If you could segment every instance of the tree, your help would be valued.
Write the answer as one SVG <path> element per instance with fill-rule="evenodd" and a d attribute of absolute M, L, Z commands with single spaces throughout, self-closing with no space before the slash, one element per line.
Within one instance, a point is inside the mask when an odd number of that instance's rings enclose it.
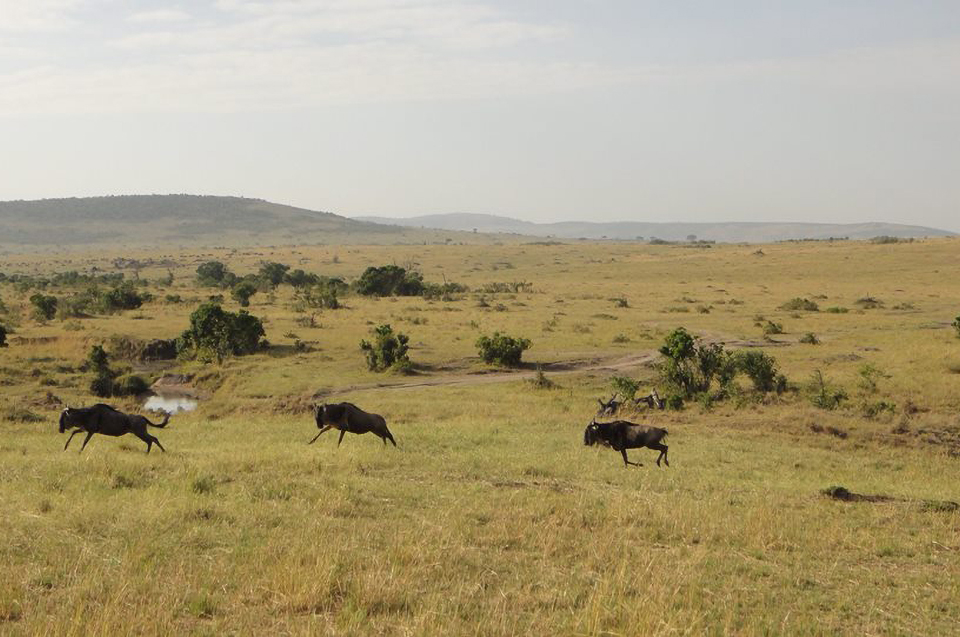
<path fill-rule="evenodd" d="M 295 288 L 303 288 L 310 285 L 316 284 L 321 279 L 316 274 L 308 273 L 301 269 L 296 269 L 286 274 L 284 281 Z"/>
<path fill-rule="evenodd" d="M 86 369 L 93 373 L 94 377 L 90 385 L 90 391 L 100 397 L 108 397 L 114 394 L 114 380 L 118 374 L 109 367 L 109 356 L 101 344 L 92 346 L 85 363 Z"/>
<path fill-rule="evenodd" d="M 261 340 L 265 335 L 261 320 L 242 310 L 237 313 L 228 312 L 215 302 L 201 304 L 190 316 L 190 327 L 184 331 L 178 340 L 178 352 L 185 355 L 191 355 L 204 359 L 216 358 L 219 362 L 228 355 L 244 355 L 256 352 L 261 347 Z"/>
<path fill-rule="evenodd" d="M 290 266 L 284 264 L 273 262 L 265 262 L 261 264 L 259 272 L 259 278 L 267 283 L 274 288 L 281 284 L 284 280 L 285 275 Z"/>
<path fill-rule="evenodd" d="M 520 365 L 523 352 L 531 347 L 531 340 L 523 338 L 517 338 L 496 332 L 492 337 L 482 336 L 477 339 L 476 344 L 480 356 L 485 363 L 510 367 L 516 367 Z"/>
<path fill-rule="evenodd" d="M 244 280 L 236 284 L 233 288 L 231 294 L 234 300 L 235 300 L 239 303 L 241 307 L 248 307 L 250 303 L 250 297 L 258 291 L 256 285 L 249 281 Z"/>
<path fill-rule="evenodd" d="M 218 261 L 209 261 L 199 266 L 196 271 L 199 285 L 214 287 L 220 286 L 224 281 L 228 273 L 227 267 L 222 263 Z"/>
<path fill-rule="evenodd" d="M 422 293 L 424 286 L 422 275 L 417 272 L 409 272 L 403 268 L 395 265 L 387 265 L 379 267 L 368 267 L 361 276 L 356 283 L 356 288 L 359 293 L 366 296 L 416 296 Z"/>
<path fill-rule="evenodd" d="M 757 350 L 745 350 L 737 353 L 737 362 L 739 367 L 751 380 L 756 390 L 762 392 L 776 391 L 780 393 L 785 390 L 787 381 L 786 377 L 779 373 L 775 359 L 764 352 Z"/>
<path fill-rule="evenodd" d="M 131 283 L 126 283 L 110 290 L 102 294 L 100 304 L 102 310 L 108 313 L 120 310 L 129 309 L 136 309 L 140 307 L 144 301 L 144 297 L 135 289 Z"/>
<path fill-rule="evenodd" d="M 52 319 L 56 314 L 58 301 L 57 297 L 36 293 L 29 298 L 34 307 L 34 316 L 40 321 L 44 321 Z"/>
<path fill-rule="evenodd" d="M 340 278 L 334 278 L 320 277 L 316 283 L 307 286 L 301 289 L 299 293 L 304 302 L 311 307 L 327 309 L 338 309 L 340 306 L 338 295 L 347 290 L 347 286 Z"/>
<path fill-rule="evenodd" d="M 409 369 L 411 363 L 407 355 L 409 338 L 401 333 L 394 333 L 390 324 L 381 324 L 373 332 L 374 339 L 372 343 L 361 339 L 360 346 L 361 350 L 365 352 L 368 368 L 372 371 L 384 371 L 390 368 L 401 371 Z"/>

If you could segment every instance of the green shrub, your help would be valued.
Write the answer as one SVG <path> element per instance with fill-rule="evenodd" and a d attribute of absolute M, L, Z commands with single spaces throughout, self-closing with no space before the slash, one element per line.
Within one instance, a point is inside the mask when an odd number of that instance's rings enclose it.
<path fill-rule="evenodd" d="M 341 307 L 338 296 L 347 290 L 347 285 L 339 278 L 318 277 L 317 281 L 300 289 L 299 295 L 306 305 L 314 308 L 329 309 L 337 309 Z"/>
<path fill-rule="evenodd" d="M 53 319 L 56 314 L 58 302 L 57 297 L 35 293 L 29 299 L 30 303 L 34 306 L 34 317 L 39 321 L 45 321 Z"/>
<path fill-rule="evenodd" d="M 838 314 L 844 314 L 849 312 L 849 309 L 845 307 L 839 307 L 836 306 L 832 307 L 826 308 L 825 312 L 829 313 Z"/>
<path fill-rule="evenodd" d="M 146 393 L 150 388 L 149 384 L 145 379 L 138 375 L 132 374 L 127 374 L 116 379 L 113 386 L 113 396 L 136 396 Z"/>
<path fill-rule="evenodd" d="M 875 309 L 884 307 L 884 302 L 874 297 L 866 296 L 868 297 L 863 297 L 857 300 L 854 304 L 863 309 Z"/>
<path fill-rule="evenodd" d="M 636 394 L 639 389 L 640 385 L 639 381 L 623 376 L 614 376 L 611 380 L 611 384 L 615 392 L 619 393 L 626 400 L 630 400 L 634 399 Z"/>
<path fill-rule="evenodd" d="M 800 343 L 815 345 L 820 344 L 820 341 L 816 335 L 812 332 L 808 332 L 802 336 L 799 340 Z"/>
<path fill-rule="evenodd" d="M 250 303 L 250 299 L 258 290 L 257 286 L 252 281 L 244 280 L 238 283 L 232 288 L 231 293 L 232 298 L 239 303 L 240 307 L 248 307 Z"/>
<path fill-rule="evenodd" d="M 367 296 L 416 296 L 422 294 L 424 286 L 421 273 L 415 272 L 409 272 L 403 268 L 395 265 L 389 265 L 378 267 L 368 267 L 357 281 L 355 285 L 358 293 Z"/>
<path fill-rule="evenodd" d="M 957 337 L 960 338 L 960 316 L 957 316 L 955 320 L 951 324 L 954 328 L 956 332 Z"/>
<path fill-rule="evenodd" d="M 807 389 L 810 401 L 815 406 L 822 409 L 833 410 L 838 408 L 844 400 L 848 398 L 847 393 L 842 389 L 831 386 L 824 378 L 820 370 L 816 370 L 813 375 Z"/>
<path fill-rule="evenodd" d="M 401 333 L 394 333 L 391 326 L 387 324 L 377 326 L 373 331 L 374 339 L 372 343 L 362 339 L 359 346 L 366 354 L 367 363 L 369 370 L 378 372 L 390 369 L 397 371 L 409 371 L 411 364 L 407 354 L 409 337 Z"/>
<path fill-rule="evenodd" d="M 738 367 L 749 377 L 756 390 L 762 392 L 776 391 L 781 394 L 786 388 L 786 377 L 779 373 L 775 359 L 761 350 L 745 350 L 737 353 L 736 358 Z"/>
<path fill-rule="evenodd" d="M 258 278 L 272 288 L 275 288 L 283 282 L 286 274 L 290 266 L 284 264 L 273 262 L 265 262 L 261 264 L 257 278 Z"/>
<path fill-rule="evenodd" d="M 859 379 L 858 383 L 860 390 L 866 394 L 873 394 L 877 393 L 879 380 L 891 377 L 872 364 L 868 363 L 861 366 L 858 371 Z"/>
<path fill-rule="evenodd" d="M 763 334 L 769 336 L 769 335 L 784 334 L 784 329 L 782 323 L 777 323 L 768 319 L 762 327 Z"/>
<path fill-rule="evenodd" d="M 819 307 L 817 303 L 805 298 L 797 297 L 779 306 L 780 309 L 788 311 L 808 311 L 815 312 L 819 311 Z"/>
<path fill-rule="evenodd" d="M 861 406 L 861 411 L 864 416 L 872 419 L 886 412 L 893 414 L 896 412 L 896 405 L 891 402 L 881 400 L 873 402 L 865 401 Z"/>
<path fill-rule="evenodd" d="M 228 312 L 215 302 L 201 304 L 190 316 L 190 327 L 182 333 L 177 342 L 177 349 L 179 354 L 187 357 L 191 356 L 209 360 L 215 357 L 219 362 L 228 355 L 245 355 L 255 353 L 261 346 L 261 341 L 265 334 L 261 320 L 242 310 L 237 313 Z"/>
<path fill-rule="evenodd" d="M 510 367 L 515 367 L 520 365 L 523 352 L 531 346 L 531 340 L 523 338 L 517 338 L 495 332 L 492 337 L 482 336 L 477 339 L 476 344 L 480 356 L 485 363 Z"/>
<path fill-rule="evenodd" d="M 202 286 L 213 287 L 219 287 L 229 282 L 231 277 L 235 277 L 227 268 L 224 264 L 218 261 L 209 261 L 199 266 L 196 271 L 198 284 Z"/>

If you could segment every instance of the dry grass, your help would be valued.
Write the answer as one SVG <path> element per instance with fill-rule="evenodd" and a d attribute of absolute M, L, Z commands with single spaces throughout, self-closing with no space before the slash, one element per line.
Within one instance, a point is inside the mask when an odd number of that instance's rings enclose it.
<path fill-rule="evenodd" d="M 241 634 L 947 634 L 960 631 L 960 513 L 924 505 L 927 500 L 960 500 L 957 374 L 949 373 L 960 346 L 948 322 L 959 313 L 960 279 L 951 267 L 957 243 L 947 240 L 890 246 L 848 242 L 764 245 L 764 259 L 751 255 L 755 247 L 721 246 L 706 250 L 624 244 L 540 246 L 315 247 L 173 253 L 175 285 L 141 310 L 79 321 L 82 330 L 33 323 L 23 294 L 0 284 L 0 297 L 19 324 L 0 357 L 0 400 L 45 418 L 0 421 L 0 633 Z M 64 452 L 54 424 L 58 408 L 48 391 L 69 404 L 93 403 L 78 366 L 90 345 L 117 333 L 148 339 L 177 335 L 194 305 L 212 291 L 195 289 L 189 273 L 212 257 L 243 273 L 265 258 L 327 275 L 356 276 L 369 264 L 419 262 L 427 280 L 451 279 L 475 287 L 498 281 L 531 281 L 533 292 L 485 294 L 489 308 L 478 307 L 473 293 L 454 301 L 345 298 L 348 309 L 321 312 L 314 327 L 301 326 L 288 289 L 253 297 L 252 313 L 265 317 L 274 351 L 207 368 L 188 362 L 171 371 L 197 373 L 208 396 L 197 413 L 177 416 L 158 436 L 170 453 L 144 455 L 139 440 L 95 437 L 84 453 Z M 816 369 L 851 393 L 850 406 L 835 413 L 813 409 L 799 393 L 772 402 L 642 415 L 641 419 L 670 429 L 671 469 L 656 469 L 653 452 L 630 453 L 648 466 L 624 471 L 617 453 L 582 446 L 582 429 L 613 374 L 631 373 L 649 387 L 655 373 L 647 366 L 577 374 L 550 371 L 550 363 L 643 358 L 677 324 L 707 338 L 759 344 L 758 313 L 788 328 L 768 349 L 794 381 L 804 381 Z M 384 448 L 372 436 L 348 437 L 338 451 L 331 433 L 307 447 L 315 428 L 303 409 L 314 392 L 329 393 L 351 386 L 367 387 L 342 396 L 386 415 L 401 448 Z M 526 359 L 539 362 L 560 388 L 543 389 L 482 374 L 473 344 L 478 334 L 499 330 L 534 340 Z M 357 344 L 372 325 L 389 321 L 411 336 L 411 358 L 423 367 L 419 377 L 379 376 L 366 371 Z M 3 272 L 107 268 L 114 255 L 61 255 L 56 260 L 16 255 L 0 259 Z M 867 362 L 888 373 L 875 397 L 898 404 L 898 413 L 865 420 L 858 409 L 857 371 Z M 777 308 L 795 297 L 814 299 L 821 307 L 848 306 L 867 296 L 884 300 L 887 309 L 791 313 Z M 837 502 L 819 494 L 831 484 L 898 499 L 883 502 Z M 709 313 L 666 313 L 684 297 L 713 308 Z M 387 389 L 372 386 L 447 379 L 461 384 Z M 286 333 L 315 343 L 316 352 L 296 354 Z M 819 347 L 791 346 L 806 332 L 818 334 Z M 181 294 L 183 304 L 162 303 L 166 293 Z M 141 271 L 151 280 L 167 271 Z M 910 313 L 891 309 L 911 302 Z"/>

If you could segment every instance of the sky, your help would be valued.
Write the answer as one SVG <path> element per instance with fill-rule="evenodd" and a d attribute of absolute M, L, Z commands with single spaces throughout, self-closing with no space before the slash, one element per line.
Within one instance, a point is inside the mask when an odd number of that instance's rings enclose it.
<path fill-rule="evenodd" d="M 543 222 L 559 220 L 897 222 L 960 230 L 960 3 L 955 0 L 554 0 L 550 1 L 328 0 L 194 0 L 178 3 L 143 0 L 0 0 L 0 200 L 120 194 L 182 193 L 248 196 L 347 215 L 409 216 L 452 212 L 490 213 Z"/>

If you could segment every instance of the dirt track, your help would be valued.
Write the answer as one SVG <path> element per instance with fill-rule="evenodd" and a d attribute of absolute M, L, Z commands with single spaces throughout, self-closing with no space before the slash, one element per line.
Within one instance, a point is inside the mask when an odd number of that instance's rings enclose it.
<path fill-rule="evenodd" d="M 537 370 L 531 366 L 522 369 L 507 371 L 487 371 L 443 373 L 447 371 L 463 369 L 463 365 L 455 365 L 433 370 L 429 370 L 408 379 L 395 382 L 386 382 L 358 384 L 316 391 L 315 397 L 335 396 L 357 391 L 376 390 L 397 390 L 436 386 L 477 385 L 516 381 L 534 378 Z M 567 375 L 600 372 L 613 372 L 637 367 L 654 362 L 660 356 L 656 350 L 647 350 L 622 356 L 586 357 L 540 364 L 542 371 L 553 377 Z M 715 334 L 705 336 L 704 341 L 721 343 L 730 348 L 787 346 L 793 343 L 782 341 L 758 341 L 727 338 Z"/>
<path fill-rule="evenodd" d="M 395 382 L 358 384 L 334 389 L 317 391 L 317 396 L 333 396 L 359 391 L 378 389 L 393 390 L 438 386 L 475 385 L 508 382 L 534 378 L 537 373 L 535 369 L 526 368 L 510 371 L 501 371 L 446 374 L 423 373 L 405 380 Z M 541 364 L 541 368 L 544 373 L 549 373 L 551 377 L 594 372 L 610 372 L 637 367 L 655 360 L 658 355 L 654 350 L 629 355 L 603 358 L 599 357 L 576 359 Z"/>

